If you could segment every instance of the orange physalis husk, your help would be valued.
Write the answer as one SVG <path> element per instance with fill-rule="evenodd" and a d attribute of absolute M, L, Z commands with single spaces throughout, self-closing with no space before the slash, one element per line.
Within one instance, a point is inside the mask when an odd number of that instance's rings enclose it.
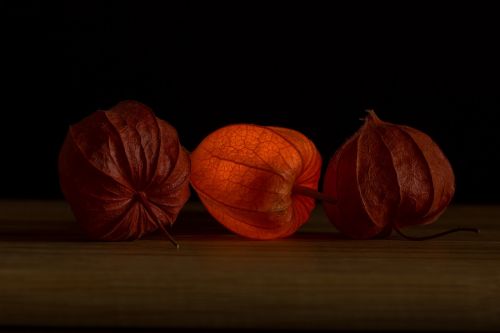
<path fill-rule="evenodd" d="M 316 192 L 320 175 L 321 157 L 313 143 L 301 133 L 290 129 L 243 124 L 226 126 L 214 132 L 205 138 L 191 155 L 192 166 L 191 183 L 205 206 L 212 216 L 231 231 L 248 238 L 265 240 L 286 237 L 292 234 L 307 221 L 316 201 L 307 195 L 308 191 Z"/>

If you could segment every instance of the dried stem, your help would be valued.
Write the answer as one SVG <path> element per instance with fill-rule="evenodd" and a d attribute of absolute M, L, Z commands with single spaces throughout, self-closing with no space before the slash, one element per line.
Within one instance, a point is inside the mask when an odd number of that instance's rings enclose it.
<path fill-rule="evenodd" d="M 313 198 L 324 202 L 331 203 L 336 203 L 336 200 L 332 197 L 319 192 L 316 190 L 306 187 L 298 185 L 295 185 L 292 190 L 292 194 L 299 195 L 301 195 Z"/>
<path fill-rule="evenodd" d="M 167 237 L 172 244 L 178 249 L 181 247 L 168 231 L 163 224 L 157 217 L 155 213 L 153 211 L 150 206 L 150 204 L 146 197 L 145 193 L 141 191 L 136 193 L 137 196 L 145 208 L 147 212 L 152 218 L 155 222 L 156 224 L 163 232 Z"/>
<path fill-rule="evenodd" d="M 174 246 L 178 249 L 180 248 L 180 246 L 179 244 L 168 231 L 165 227 L 159 220 L 155 219 L 156 224 L 157 224 L 167 237 Z"/>
<path fill-rule="evenodd" d="M 403 233 L 398 227 L 394 226 L 393 228 L 399 235 L 405 239 L 415 241 L 420 241 L 432 239 L 444 236 L 448 234 L 454 233 L 457 232 L 474 232 L 478 234 L 481 231 L 477 228 L 455 228 L 444 231 L 433 235 L 418 237 L 413 236 L 409 236 Z"/>
<path fill-rule="evenodd" d="M 452 233 L 459 232 L 471 232 L 478 233 L 481 231 L 477 228 L 469 228 L 463 227 L 450 229 L 433 235 L 417 237 L 404 234 L 398 227 L 394 226 L 393 228 L 399 235 L 405 239 L 415 241 L 420 241 L 432 239 L 441 237 Z M 338 201 L 336 199 L 328 195 L 321 193 L 316 190 L 306 187 L 298 185 L 295 185 L 292 190 L 292 194 L 298 195 L 302 195 L 316 199 L 325 202 L 332 204 L 334 204 Z M 386 230 L 388 231 L 383 232 L 383 236 L 381 233 L 381 237 L 384 237 L 390 234 L 390 229 Z"/>

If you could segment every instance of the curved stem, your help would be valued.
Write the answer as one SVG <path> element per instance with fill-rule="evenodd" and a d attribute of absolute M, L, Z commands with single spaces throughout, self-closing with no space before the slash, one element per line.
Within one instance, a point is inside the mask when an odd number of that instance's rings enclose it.
<path fill-rule="evenodd" d="M 477 228 L 455 228 L 444 231 L 433 235 L 418 237 L 413 236 L 409 236 L 403 233 L 398 227 L 394 226 L 393 228 L 399 235 L 405 239 L 415 241 L 420 241 L 432 239 L 444 236 L 448 234 L 454 233 L 457 232 L 473 232 L 478 233 L 481 231 Z"/>
<path fill-rule="evenodd" d="M 180 246 L 177 242 L 168 231 L 165 227 L 159 220 L 156 215 L 153 211 L 150 206 L 150 204 L 146 197 L 145 193 L 141 191 L 136 193 L 147 212 L 149 214 L 156 224 L 163 232 L 167 237 L 172 244 L 173 244 L 178 250 Z"/>
<path fill-rule="evenodd" d="M 313 189 L 306 187 L 298 185 L 294 185 L 293 189 L 292 190 L 292 194 L 299 195 L 310 197 L 324 202 L 333 203 L 331 204 L 336 203 L 336 200 L 332 197 L 319 192 Z"/>
<path fill-rule="evenodd" d="M 157 224 L 167 237 L 174 246 L 178 249 L 180 248 L 180 246 L 179 244 L 168 231 L 161 222 L 156 219 L 155 220 L 156 224 Z"/>

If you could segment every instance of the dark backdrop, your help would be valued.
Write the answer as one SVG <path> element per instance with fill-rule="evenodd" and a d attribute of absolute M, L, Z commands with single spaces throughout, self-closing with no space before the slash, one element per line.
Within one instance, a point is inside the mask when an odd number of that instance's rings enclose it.
<path fill-rule="evenodd" d="M 447 8 L 391 5 L 387 10 L 358 3 L 354 8 L 330 7 L 274 6 L 206 6 L 166 7 L 153 2 L 55 2 L 19 1 L 8 4 L 2 3 L 1 42 L 1 173 L 0 198 L 61 198 L 57 175 L 57 154 L 69 126 L 97 109 L 106 109 L 124 99 L 136 99 L 151 106 L 159 116 L 173 124 L 179 131 L 182 143 L 193 150 L 204 136 L 221 126 L 238 121 L 291 127 L 303 132 L 313 140 L 327 160 L 346 138 L 356 131 L 366 108 L 375 108 L 383 119 L 412 126 L 430 134 L 450 159 L 457 176 L 457 202 L 499 203 L 499 112 L 500 108 L 498 32 L 500 25 L 493 9 L 454 5 Z"/>

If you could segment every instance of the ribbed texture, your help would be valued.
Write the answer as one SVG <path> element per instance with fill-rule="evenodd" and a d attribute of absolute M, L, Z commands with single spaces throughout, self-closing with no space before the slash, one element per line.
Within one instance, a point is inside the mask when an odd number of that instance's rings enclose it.
<path fill-rule="evenodd" d="M 436 220 L 449 204 L 453 196 L 455 188 L 454 175 L 450 164 L 438 146 L 425 134 L 415 129 L 405 126 L 400 126 L 382 121 L 371 111 L 362 128 L 338 150 L 330 162 L 325 176 L 324 189 L 325 193 L 337 199 L 337 204 L 325 204 L 325 209 L 332 223 L 341 231 L 353 238 L 370 238 L 394 226 L 400 227 L 430 223 Z"/>
<path fill-rule="evenodd" d="M 168 225 L 174 222 L 179 211 L 189 197 L 189 175 L 190 167 L 189 156 L 180 145 L 175 129 L 166 122 L 156 118 L 151 110 L 143 104 L 131 100 L 120 103 L 108 111 L 98 111 L 71 127 L 59 155 L 59 171 L 61 188 L 75 216 L 91 238 L 112 241 L 136 239 L 157 229 L 160 223 Z"/>
<path fill-rule="evenodd" d="M 206 137 L 191 155 L 192 163 L 191 182 L 209 212 L 221 223 L 232 231 L 245 237 L 256 239 L 271 239 L 289 236 L 305 223 L 315 205 L 314 199 L 300 195 L 292 195 L 292 190 L 295 185 L 299 185 L 316 190 L 320 174 L 321 158 L 313 143 L 300 133 L 290 129 L 249 125 L 232 125 L 220 129 Z"/>

